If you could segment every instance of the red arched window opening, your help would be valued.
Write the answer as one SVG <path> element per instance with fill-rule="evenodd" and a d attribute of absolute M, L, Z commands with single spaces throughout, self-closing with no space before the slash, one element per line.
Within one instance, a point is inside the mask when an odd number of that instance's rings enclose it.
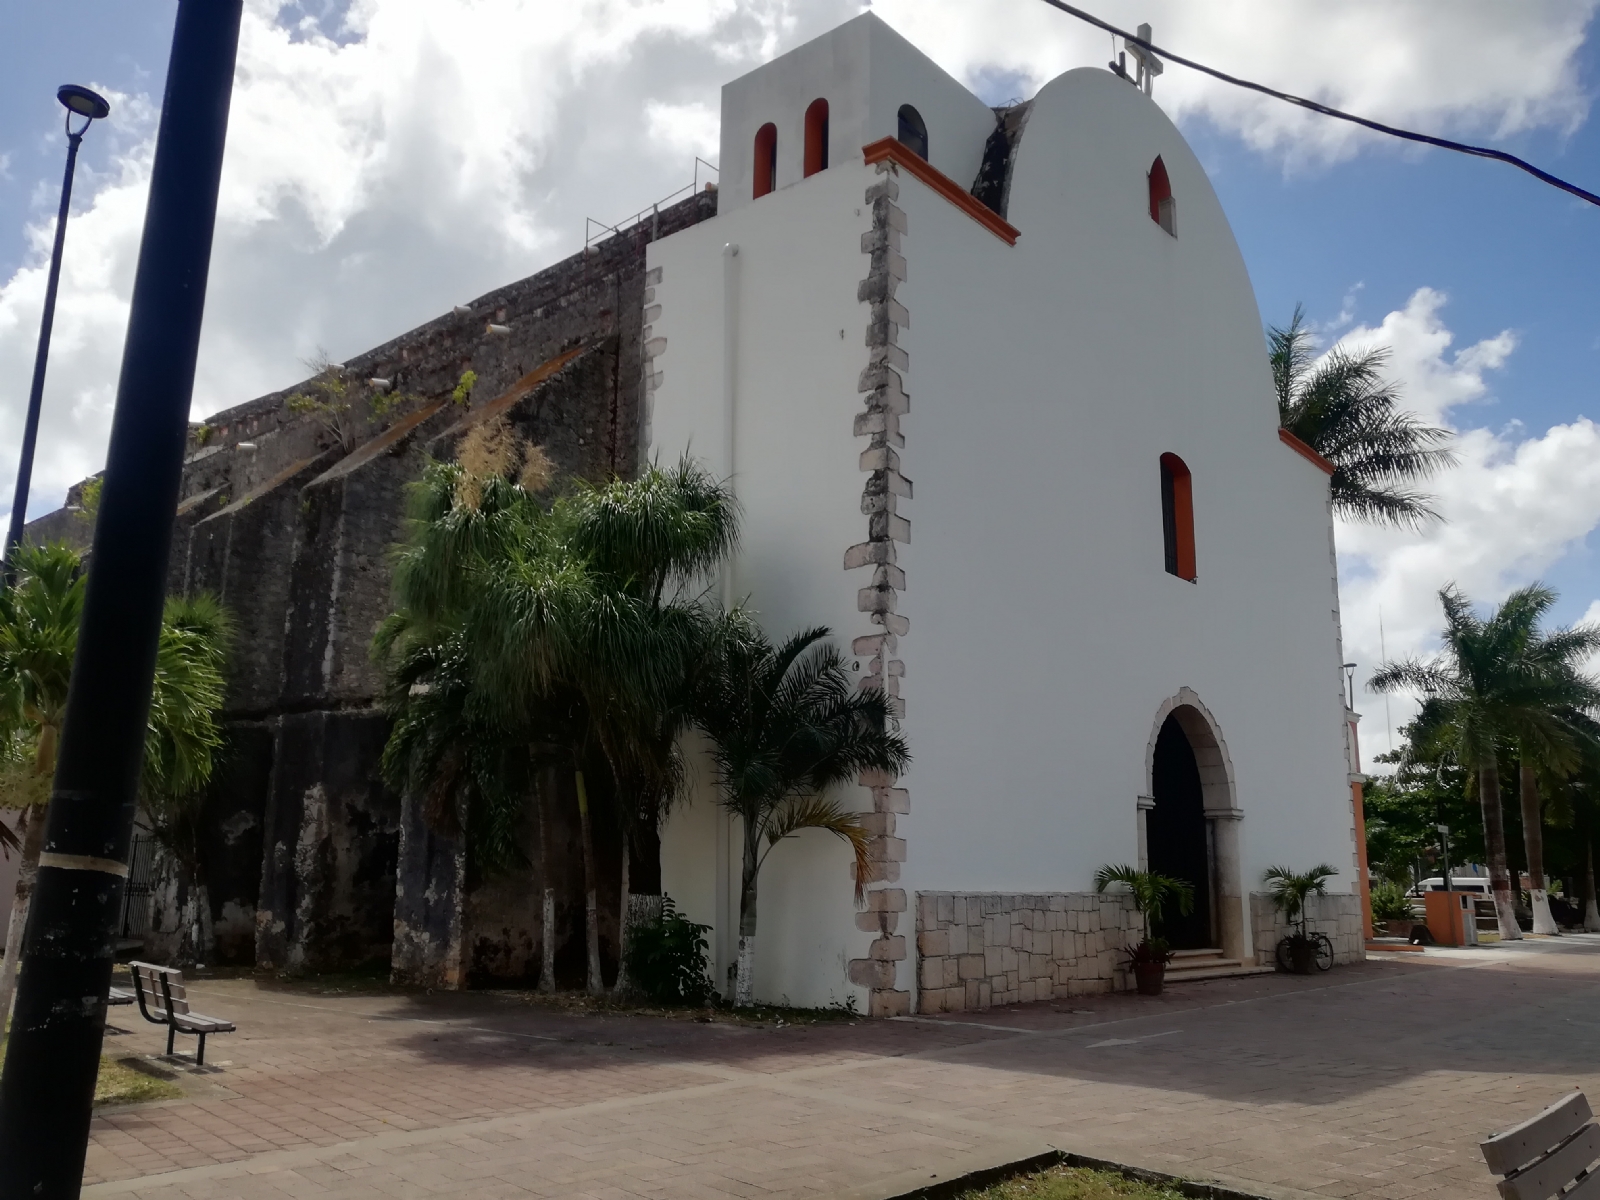
<path fill-rule="evenodd" d="M 1160 456 L 1160 470 L 1165 560 L 1165 569 L 1169 573 L 1192 582 L 1197 579 L 1193 514 L 1191 473 L 1181 458 L 1171 452 Z"/>
<path fill-rule="evenodd" d="M 757 131 L 754 142 L 754 173 L 753 198 L 761 198 L 774 190 L 776 181 L 777 151 L 777 126 L 769 122 Z"/>
<path fill-rule="evenodd" d="M 806 109 L 805 120 L 803 167 L 804 176 L 808 177 L 828 168 L 829 106 L 826 99 L 818 98 Z"/>
<path fill-rule="evenodd" d="M 1152 220 L 1171 235 L 1176 236 L 1175 221 L 1175 204 L 1168 174 L 1162 159 L 1158 156 L 1154 161 L 1148 176 L 1149 213 Z"/>

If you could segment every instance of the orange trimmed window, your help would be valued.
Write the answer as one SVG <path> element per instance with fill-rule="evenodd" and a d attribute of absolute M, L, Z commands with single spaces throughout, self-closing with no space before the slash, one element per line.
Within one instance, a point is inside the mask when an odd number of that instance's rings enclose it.
<path fill-rule="evenodd" d="M 1158 156 L 1154 161 L 1148 176 L 1149 211 L 1151 219 L 1163 228 L 1168 234 L 1176 236 L 1175 219 L 1175 203 L 1168 174 L 1162 159 Z"/>
<path fill-rule="evenodd" d="M 757 131 L 754 142 L 754 171 L 753 198 L 761 198 L 775 189 L 777 160 L 777 132 L 775 124 L 768 122 Z"/>
<path fill-rule="evenodd" d="M 898 123 L 897 140 L 906 146 L 924 160 L 928 160 L 929 142 L 926 124 L 916 109 L 910 105 L 902 105 L 898 111 Z"/>
<path fill-rule="evenodd" d="M 1171 452 L 1160 456 L 1160 468 L 1165 564 L 1166 572 L 1192 582 L 1197 580 L 1193 513 L 1191 472 L 1181 458 Z"/>
<path fill-rule="evenodd" d="M 806 109 L 803 163 L 803 175 L 808 177 L 828 168 L 829 106 L 826 99 L 818 98 Z"/>

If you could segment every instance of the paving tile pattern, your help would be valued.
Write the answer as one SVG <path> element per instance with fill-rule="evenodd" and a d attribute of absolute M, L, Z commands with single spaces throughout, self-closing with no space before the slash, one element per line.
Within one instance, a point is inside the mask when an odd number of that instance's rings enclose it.
<path fill-rule="evenodd" d="M 554 1013 L 505 996 L 321 996 L 239 980 L 197 984 L 199 1007 L 235 1018 L 242 1032 L 214 1040 L 215 1069 L 185 1074 L 186 1099 L 105 1112 L 95 1120 L 84 1195 L 174 1200 L 434 1197 L 833 1197 L 866 1200 L 1056 1147 L 1193 1177 L 1218 1179 L 1271 1197 L 1451 1198 L 1492 1193 L 1475 1143 L 1578 1086 L 1600 1097 L 1600 1025 L 1594 1014 L 1600 942 L 1572 939 L 1542 951 L 1392 957 L 1306 979 L 1267 976 L 1185 985 L 1160 998 L 1102 994 L 952 1017 L 757 1028 L 720 1022 Z M 108 1048 L 125 1053 L 159 1049 L 160 1030 L 128 1022 Z"/>

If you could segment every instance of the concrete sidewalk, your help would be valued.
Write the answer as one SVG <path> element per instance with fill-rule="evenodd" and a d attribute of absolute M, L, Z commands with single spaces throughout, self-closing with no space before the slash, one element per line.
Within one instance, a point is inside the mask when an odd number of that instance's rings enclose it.
<path fill-rule="evenodd" d="M 183 1075 L 186 1099 L 103 1112 L 95 1120 L 84 1195 L 193 1200 L 271 1197 L 881 1197 L 1055 1147 L 1274 1196 L 1434 1197 L 1493 1194 L 1475 1143 L 1579 1086 L 1600 1097 L 1600 938 L 1574 938 L 1444 954 L 1396 955 L 1309 979 L 1269 976 L 1186 985 L 1160 998 L 1092 997 L 958 1017 L 758 1027 L 740 1023 L 566 1013 L 497 995 L 319 995 L 312 989 L 238 980 L 197 983 L 196 1007 L 235 1019 L 242 1032 L 212 1041 L 216 1066 Z M 108 1054 L 159 1050 L 163 1031 L 118 1016 L 128 1033 L 108 1039 Z"/>

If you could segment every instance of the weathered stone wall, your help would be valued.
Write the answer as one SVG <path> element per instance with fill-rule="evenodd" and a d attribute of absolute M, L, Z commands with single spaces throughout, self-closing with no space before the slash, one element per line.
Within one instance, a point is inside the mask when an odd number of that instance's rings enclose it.
<path fill-rule="evenodd" d="M 1124 990 L 1130 985 L 1125 966 L 1125 947 L 1140 936 L 1142 925 L 1129 895 L 1087 893 L 1010 894 L 921 892 L 917 894 L 918 1010 L 923 1013 L 977 1011 L 1000 1005 L 1030 1002 L 1087 993 Z"/>
<path fill-rule="evenodd" d="M 1354 894 L 1332 893 L 1308 897 L 1306 904 L 1307 926 L 1310 931 L 1325 933 L 1333 943 L 1335 964 L 1341 965 L 1364 960 L 1366 956 L 1360 897 Z M 1292 931 L 1290 925 L 1274 906 L 1271 897 L 1264 893 L 1251 893 L 1250 898 L 1252 926 L 1257 963 L 1267 967 L 1274 963 L 1277 943 Z"/>
<path fill-rule="evenodd" d="M 527 981 L 539 962 L 538 871 L 487 879 L 381 783 L 377 763 L 389 726 L 376 706 L 382 677 L 368 655 L 372 634 L 390 608 L 389 552 L 403 530 L 405 488 L 433 457 L 449 458 L 472 424 L 502 416 L 549 455 L 558 479 L 631 476 L 640 461 L 646 244 L 716 214 L 717 196 L 706 191 L 524 280 L 494 291 L 342 364 L 346 409 L 336 417 L 290 407 L 293 396 L 321 396 L 314 378 L 219 413 L 193 427 L 167 572 L 173 593 L 214 592 L 228 606 L 237 627 L 224 714 L 231 745 L 205 802 L 202 863 L 218 959 L 293 970 L 353 965 L 396 952 L 397 973 L 456 986 L 468 979 Z M 583 979 L 583 904 L 574 805 L 564 791 L 551 816 L 560 975 Z M 615 969 L 620 846 L 615 830 L 602 825 L 598 836 L 603 957 Z M 88 514 L 66 507 L 29 525 L 31 540 L 65 540 L 86 550 L 93 530 Z M 452 394 L 470 369 L 477 380 L 461 402 Z M 69 490 L 68 506 L 82 506 L 83 484 Z M 539 862 L 530 816 L 529 859 Z"/>

